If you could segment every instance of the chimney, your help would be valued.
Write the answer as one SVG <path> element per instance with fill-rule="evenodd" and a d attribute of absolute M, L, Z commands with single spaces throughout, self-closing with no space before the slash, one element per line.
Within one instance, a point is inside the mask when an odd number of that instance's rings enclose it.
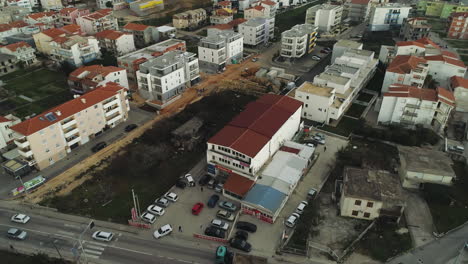
<path fill-rule="evenodd" d="M 57 111 L 55 112 L 57 116 L 61 116 L 61 111 Z"/>
<path fill-rule="evenodd" d="M 86 99 L 85 98 L 81 98 L 82 103 L 85 104 L 86 104 Z"/>

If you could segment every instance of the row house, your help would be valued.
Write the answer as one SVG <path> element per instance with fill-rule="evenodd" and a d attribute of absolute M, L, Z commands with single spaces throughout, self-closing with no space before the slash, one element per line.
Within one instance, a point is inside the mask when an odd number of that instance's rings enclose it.
<path fill-rule="evenodd" d="M 295 59 L 296 58 L 300 58 L 306 55 L 311 53 L 316 45 L 317 27 L 311 24 L 302 24 L 293 26 L 290 30 L 284 31 L 281 35 L 281 47 L 280 54 L 282 57 Z"/>
<path fill-rule="evenodd" d="M 451 112 L 455 106 L 455 98 L 453 93 L 439 86 L 436 90 L 432 89 L 422 88 L 399 84 L 394 84 L 389 87 L 387 92 L 384 92 L 378 118 L 378 122 L 384 124 L 398 124 L 410 127 L 414 127 L 418 125 L 433 129 L 436 133 L 443 133 Z"/>
<path fill-rule="evenodd" d="M 100 9 L 93 13 L 83 16 L 77 18 L 76 20 L 77 24 L 81 27 L 81 30 L 85 33 L 89 35 L 93 35 L 100 31 L 109 30 L 118 30 L 118 25 L 117 18 L 113 16 L 112 9 Z"/>
<path fill-rule="evenodd" d="M 400 84 L 412 86 L 422 88 L 429 70 L 429 65 L 427 61 L 423 58 L 410 55 L 397 55 L 392 61 L 389 65 L 386 70 L 384 79 L 382 87 L 382 92 L 387 92 L 389 87 L 394 84 Z"/>
<path fill-rule="evenodd" d="M 410 11 L 412 7 L 403 5 L 396 3 L 388 3 L 386 4 L 382 4 L 372 7 L 369 20 L 369 27 L 368 25 L 370 31 L 386 31 L 395 28 L 399 28 L 403 23 L 404 19 L 408 18 Z"/>
<path fill-rule="evenodd" d="M 49 11 L 45 12 L 33 13 L 24 18 L 24 21 L 30 25 L 42 25 L 46 27 L 47 28 L 51 28 L 55 27 L 58 23 L 59 19 L 58 13 L 54 11 Z"/>
<path fill-rule="evenodd" d="M 68 25 L 61 28 L 51 28 L 35 34 L 33 36 L 34 41 L 37 51 L 44 54 L 50 54 L 52 49 L 50 45 L 52 40 L 58 37 L 62 37 L 74 35 L 81 35 L 81 28 L 77 25 Z"/>
<path fill-rule="evenodd" d="M 162 109 L 179 98 L 186 88 L 190 87 L 200 81 L 198 60 L 195 53 L 174 50 L 176 51 L 170 51 L 158 57 L 149 60 L 141 64 L 136 74 L 137 78 L 139 94 L 145 99 L 149 105 L 158 109 Z"/>
<path fill-rule="evenodd" d="M 14 132 L 9 128 L 12 126 L 17 124 L 21 122 L 22 121 L 18 118 L 10 114 L 5 116 L 0 116 L 0 150 L 4 149 L 6 147 L 11 143 L 13 143 L 14 137 Z"/>
<path fill-rule="evenodd" d="M 68 80 L 68 84 L 72 93 L 77 94 L 83 94 L 92 90 L 99 86 L 102 86 L 109 82 L 116 83 L 127 89 L 129 88 L 126 71 L 125 69 L 113 66 L 91 65 L 89 66 L 83 66 L 75 70 L 69 74 Z"/>
<path fill-rule="evenodd" d="M 58 13 L 58 21 L 61 26 L 73 24 L 77 24 L 76 21 L 78 17 L 81 17 L 89 14 L 90 13 L 89 9 L 80 9 L 73 7 L 69 7 L 71 8 L 65 8 L 61 9 Z"/>
<path fill-rule="evenodd" d="M 114 30 L 105 30 L 95 34 L 96 39 L 99 41 L 100 48 L 104 49 L 110 52 L 116 56 L 121 56 L 136 50 L 134 43 L 133 35 L 132 34 Z"/>
<path fill-rule="evenodd" d="M 415 17 L 413 18 L 408 18 L 404 19 L 402 26 L 400 30 L 400 38 L 404 40 L 404 41 L 408 41 L 420 39 L 428 37 L 431 29 L 431 26 L 426 18 L 419 17 Z"/>
<path fill-rule="evenodd" d="M 172 23 L 175 28 L 178 29 L 188 29 L 197 28 L 203 25 L 207 22 L 208 18 L 206 10 L 202 8 L 198 8 L 200 9 L 196 9 L 187 11 L 173 15 Z"/>
<path fill-rule="evenodd" d="M 0 52 L 4 54 L 7 54 L 15 56 L 18 62 L 24 67 L 29 67 L 38 64 L 38 61 L 35 54 L 35 49 L 31 47 L 28 43 L 24 42 L 16 42 L 18 43 L 13 43 L 5 46 L 1 46 L 0 48 Z"/>
<path fill-rule="evenodd" d="M 459 112 L 468 112 L 468 79 L 458 76 L 454 76 L 450 78 L 450 84 L 449 88 L 454 94 L 455 99 L 456 103 L 456 111 Z"/>
<path fill-rule="evenodd" d="M 57 11 L 63 8 L 63 5 L 61 0 L 40 0 L 41 6 L 43 9 L 48 10 L 53 10 Z"/>
<path fill-rule="evenodd" d="M 341 23 L 343 10 L 343 6 L 341 5 L 321 4 L 323 5 L 318 5 L 308 8 L 306 12 L 306 16 L 305 23 L 313 25 L 318 27 L 319 32 L 334 32 Z"/>
<path fill-rule="evenodd" d="M 468 39 L 468 12 L 459 12 L 455 13 L 452 13 L 447 20 L 447 36 L 448 38 L 457 39 L 461 39 L 465 40 Z"/>
<path fill-rule="evenodd" d="M 93 37 L 84 37 L 77 35 L 72 35 L 74 36 L 57 37 L 53 39 L 50 43 L 51 49 L 51 58 L 59 64 L 65 62 L 74 67 L 79 67 L 86 63 L 94 60 L 100 58 L 101 55 L 97 39 Z"/>
<path fill-rule="evenodd" d="M 127 120 L 130 109 L 127 97 L 127 89 L 115 83 L 108 83 L 85 94 L 46 111 L 9 128 L 16 132 L 14 142 L 17 146 L 20 157 L 30 165 L 35 167 L 40 170 L 44 169 L 63 159 L 79 146 L 85 144 L 106 130 L 114 127 L 118 124 Z"/>
<path fill-rule="evenodd" d="M 243 38 L 242 34 L 231 31 L 227 31 L 215 32 L 209 31 L 208 36 L 200 40 L 198 47 L 198 54 L 200 69 L 205 72 L 210 73 L 215 73 L 223 71 L 228 64 L 236 63 L 242 59 L 243 55 Z"/>

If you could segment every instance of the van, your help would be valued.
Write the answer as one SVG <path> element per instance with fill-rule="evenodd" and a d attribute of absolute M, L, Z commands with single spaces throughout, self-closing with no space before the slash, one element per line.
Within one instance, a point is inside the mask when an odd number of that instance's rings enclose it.
<path fill-rule="evenodd" d="M 188 184 L 188 186 L 192 187 L 195 186 L 195 182 L 191 174 L 187 174 L 186 173 L 185 178 Z"/>

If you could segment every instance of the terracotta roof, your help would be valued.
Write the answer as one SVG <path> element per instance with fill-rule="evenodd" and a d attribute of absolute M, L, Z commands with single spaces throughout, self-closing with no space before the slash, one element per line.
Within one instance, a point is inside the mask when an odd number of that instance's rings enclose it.
<path fill-rule="evenodd" d="M 12 27 L 10 25 L 6 24 L 0 24 L 0 32 L 4 32 L 12 29 Z"/>
<path fill-rule="evenodd" d="M 110 14 L 112 13 L 112 9 L 99 9 L 101 10 L 97 10 L 97 11 L 87 15 L 83 16 L 84 19 L 91 20 L 96 20 L 105 17 Z"/>
<path fill-rule="evenodd" d="M 301 102 L 289 97 L 270 94 L 263 96 L 256 101 L 248 104 L 245 110 L 234 118 L 232 121 L 208 141 L 208 143 L 225 146 L 233 149 L 250 157 L 255 157 L 260 150 L 269 142 L 272 137 L 291 116 L 294 113 L 302 106 Z"/>
<path fill-rule="evenodd" d="M 68 14 L 77 10 L 79 9 L 77 8 L 71 7 L 73 8 L 64 8 L 59 11 L 60 14 L 64 15 L 68 15 Z"/>
<path fill-rule="evenodd" d="M 209 26 L 209 28 L 216 28 L 220 30 L 229 30 L 233 29 L 233 26 L 229 24 L 219 24 L 215 25 Z"/>
<path fill-rule="evenodd" d="M 422 38 L 414 41 L 420 43 L 426 46 L 430 45 L 431 46 L 435 48 L 440 49 L 440 46 L 439 46 L 434 42 L 430 39 L 426 37 L 424 38 Z"/>
<path fill-rule="evenodd" d="M 106 39 L 115 40 L 119 38 L 124 35 L 126 34 L 124 33 L 119 31 L 111 30 L 105 30 L 100 32 L 99 32 L 95 34 L 95 37 L 99 39 Z"/>
<path fill-rule="evenodd" d="M 50 17 L 57 14 L 56 12 L 52 11 L 48 11 L 46 12 L 42 12 L 30 14 L 26 17 L 28 17 L 35 20 L 39 19 L 43 17 Z"/>
<path fill-rule="evenodd" d="M 64 26 L 61 28 L 59 28 L 63 31 L 64 31 L 69 34 L 78 33 L 81 31 L 81 27 L 79 25 L 75 24 L 71 24 Z"/>
<path fill-rule="evenodd" d="M 63 34 L 64 34 L 66 33 L 61 30 L 62 29 L 54 28 L 50 28 L 52 29 L 48 29 L 41 32 L 42 33 L 52 38 L 58 37 L 59 36 Z"/>
<path fill-rule="evenodd" d="M 452 76 L 450 79 L 452 89 L 453 88 L 458 87 L 462 87 L 468 89 L 468 79 L 463 78 L 458 76 Z"/>
<path fill-rule="evenodd" d="M 438 87 L 435 91 L 434 89 L 420 88 L 406 85 L 398 84 L 394 84 L 390 86 L 388 93 L 384 93 L 384 98 L 385 96 L 392 97 L 401 97 L 416 98 L 421 100 L 432 101 L 436 102 L 441 101 L 452 106 L 456 105 L 455 104 L 455 98 L 453 93 L 444 88 Z"/>
<path fill-rule="evenodd" d="M 70 39 L 69 37 L 63 36 L 60 36 L 53 38 L 52 41 L 60 44 L 64 43 Z"/>
<path fill-rule="evenodd" d="M 0 123 L 7 122 L 11 121 L 10 120 L 2 116 L 0 116 Z"/>
<path fill-rule="evenodd" d="M 24 47 L 32 47 L 29 44 L 24 41 L 19 41 L 21 42 L 13 43 L 2 47 L 6 48 L 11 51 L 14 52 L 19 48 Z"/>
<path fill-rule="evenodd" d="M 236 194 L 243 197 L 250 189 L 254 184 L 256 182 L 245 177 L 232 172 L 230 172 L 227 180 L 223 186 L 224 189 L 228 191 Z"/>
<path fill-rule="evenodd" d="M 460 60 L 456 59 L 455 59 L 441 55 L 434 55 L 432 56 L 425 56 L 424 58 L 428 61 L 442 61 L 446 63 L 461 67 L 466 68 L 465 64 Z"/>
<path fill-rule="evenodd" d="M 354 4 L 366 5 L 369 4 L 370 0 L 351 0 L 351 3 Z"/>
<path fill-rule="evenodd" d="M 133 23 L 129 23 L 127 24 L 122 28 L 129 30 L 138 31 L 142 31 L 146 30 L 149 26 L 148 25 Z"/>
<path fill-rule="evenodd" d="M 442 87 L 438 87 L 437 90 L 437 95 L 439 100 L 444 102 L 450 105 L 455 106 L 455 98 L 453 93 Z"/>
<path fill-rule="evenodd" d="M 236 19 L 235 19 L 229 22 L 228 24 L 234 26 L 238 26 L 238 25 L 243 23 L 247 21 L 247 19 L 242 18 L 238 18 Z"/>
<path fill-rule="evenodd" d="M 106 15 L 111 14 L 113 10 L 112 8 L 109 8 L 105 9 L 100 9 L 95 12 L 100 13 Z"/>
<path fill-rule="evenodd" d="M 260 6 L 256 6 L 245 9 L 247 10 L 254 9 L 259 11 L 263 11 L 265 8 L 265 7 L 258 5 Z"/>
<path fill-rule="evenodd" d="M 229 1 L 220 1 L 222 2 L 218 2 L 217 5 L 225 6 L 229 6 L 233 4 Z"/>
<path fill-rule="evenodd" d="M 399 55 L 394 58 L 390 64 L 387 69 L 387 71 L 396 73 L 405 74 L 409 74 L 413 69 L 417 68 L 419 63 L 428 63 L 425 59 L 418 57 L 410 55 Z"/>
<path fill-rule="evenodd" d="M 456 59 L 460 58 L 458 57 L 457 54 L 454 53 L 449 51 L 442 51 L 441 53 L 442 55 Z"/>
<path fill-rule="evenodd" d="M 70 73 L 69 77 L 74 77 L 78 78 L 82 73 L 87 72 L 91 73 L 86 76 L 92 75 L 96 76 L 98 74 L 105 76 L 111 73 L 121 71 L 126 69 L 122 68 L 121 68 L 113 66 L 93 65 L 89 65 L 91 66 L 83 66 L 77 69 Z M 83 78 L 87 78 L 85 77 L 80 77 Z"/>
<path fill-rule="evenodd" d="M 9 23 L 10 26 L 14 28 L 20 28 L 29 26 L 30 25 L 25 22 L 21 20 L 20 21 L 16 21 Z"/>
<path fill-rule="evenodd" d="M 414 41 L 399 41 L 395 43 L 397 44 L 395 45 L 400 46 L 411 46 L 413 45 L 418 46 L 424 48 L 425 48 L 424 44 Z"/>
<path fill-rule="evenodd" d="M 100 86 L 77 98 L 71 100 L 65 103 L 48 110 L 36 116 L 11 127 L 11 129 L 23 135 L 27 136 L 35 133 L 51 125 L 59 122 L 74 114 L 94 105 L 105 100 L 110 97 L 116 94 L 121 90 L 125 88 L 115 83 L 110 82 L 104 86 Z M 54 121 L 50 121 L 44 116 L 49 113 L 52 113 L 56 119 Z"/>
<path fill-rule="evenodd" d="M 263 0 L 259 2 L 262 4 L 264 4 L 272 6 L 276 5 L 276 2 L 269 0 Z"/>

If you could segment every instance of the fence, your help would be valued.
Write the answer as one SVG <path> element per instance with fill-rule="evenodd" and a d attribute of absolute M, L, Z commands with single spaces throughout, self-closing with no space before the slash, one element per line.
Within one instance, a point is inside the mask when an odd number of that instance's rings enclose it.
<path fill-rule="evenodd" d="M 376 220 L 372 221 L 366 229 L 344 250 L 342 254 L 338 259 L 339 262 L 342 263 L 344 259 L 348 254 L 350 251 L 354 249 L 354 245 L 361 240 L 364 235 L 375 225 L 375 221 Z"/>
<path fill-rule="evenodd" d="M 214 241 L 227 244 L 228 242 L 228 240 L 220 238 L 209 236 L 204 235 L 195 233 L 192 235 L 196 238 L 207 240 Z"/>

